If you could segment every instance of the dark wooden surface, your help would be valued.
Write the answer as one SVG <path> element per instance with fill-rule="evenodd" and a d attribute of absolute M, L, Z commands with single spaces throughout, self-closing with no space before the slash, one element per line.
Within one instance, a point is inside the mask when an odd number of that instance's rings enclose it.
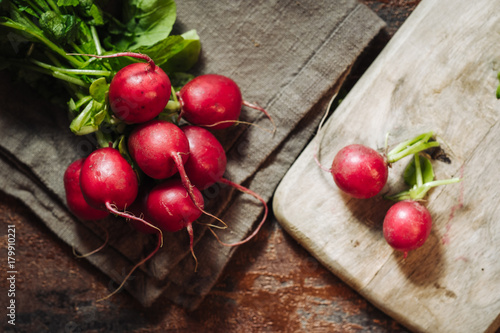
<path fill-rule="evenodd" d="M 22 204 L 0 192 L 0 234 L 2 238 L 2 257 L 0 269 L 3 273 L 7 271 L 6 236 L 8 225 L 16 226 L 16 326 L 6 325 L 4 312 L 0 330 L 7 332 L 183 332 L 357 332 L 408 332 L 405 328 L 377 309 L 323 267 L 287 234 L 281 228 L 272 217 L 256 239 L 238 249 L 219 281 L 197 310 L 189 312 L 166 301 L 160 301 L 149 309 L 142 308 L 127 292 L 121 292 L 110 299 L 99 303 L 94 301 L 117 287 L 108 278 L 84 259 L 76 259 L 70 248 L 54 235 Z M 387 27 L 366 52 L 355 67 L 345 86 L 346 91 L 354 84 L 415 7 L 419 1 L 392 0 L 362 0 L 387 23 Z M 0 298 L 1 307 L 6 313 L 8 281 L 3 276 L 0 283 L 2 290 Z M 124 275 L 128 272 L 118 272 Z"/>

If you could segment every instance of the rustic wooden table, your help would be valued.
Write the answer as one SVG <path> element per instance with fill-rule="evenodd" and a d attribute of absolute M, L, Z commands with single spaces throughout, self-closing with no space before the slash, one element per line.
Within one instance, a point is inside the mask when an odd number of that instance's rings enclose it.
<path fill-rule="evenodd" d="M 163 332 L 169 331 L 184 332 L 253 332 L 258 331 L 303 332 L 408 332 L 405 328 L 377 309 L 322 266 L 287 234 L 281 228 L 272 217 L 255 240 L 240 247 L 235 254 L 218 282 L 197 310 L 188 312 L 167 301 L 160 301 L 151 308 L 144 309 L 126 292 L 119 293 L 111 299 L 97 304 L 93 301 L 116 287 L 107 277 L 85 260 L 75 258 L 70 248 L 48 230 L 24 205 L 0 192 L 0 225 L 2 237 L 2 253 L 6 253 L 7 236 L 5 230 L 11 225 L 16 225 L 16 266 L 18 271 L 16 283 L 16 327 L 1 322 L 4 332 Z M 407 0 L 362 0 L 387 23 L 387 27 L 366 52 L 355 67 L 346 85 L 346 90 L 353 85 L 419 2 Z M 9 288 L 8 279 L 2 278 L 0 284 L 3 291 Z M 0 302 L 4 307 L 7 300 L 6 291 L 1 293 Z M 6 271 L 6 260 L 1 260 L 1 270 Z"/>

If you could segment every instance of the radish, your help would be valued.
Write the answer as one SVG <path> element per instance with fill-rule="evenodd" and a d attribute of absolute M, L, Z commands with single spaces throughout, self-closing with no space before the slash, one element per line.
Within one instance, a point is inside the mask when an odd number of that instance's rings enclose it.
<path fill-rule="evenodd" d="M 246 106 L 261 111 L 272 121 L 272 119 L 267 111 L 259 106 L 249 103 L 242 99 L 242 95 L 239 87 L 233 80 L 225 76 L 216 74 L 205 74 L 197 77 L 185 84 L 177 94 L 181 108 L 179 119 L 182 118 L 194 125 L 210 127 L 213 129 L 221 129 L 226 128 L 237 122 L 240 116 L 242 106 Z"/>
<path fill-rule="evenodd" d="M 129 135 L 127 143 L 130 155 L 142 171 L 147 175 L 155 179 L 165 179 L 170 177 L 178 172 L 183 184 L 194 203 L 203 213 L 220 221 L 217 217 L 203 210 L 203 201 L 198 198 L 193 191 L 193 186 L 185 171 L 184 166 L 190 155 L 189 147 L 189 143 L 183 131 L 176 125 L 164 120 L 155 119 L 145 123 L 137 125 Z"/>
<path fill-rule="evenodd" d="M 80 177 L 80 184 L 84 198 L 91 206 L 97 209 L 106 210 L 110 211 L 116 214 L 117 210 L 122 210 L 133 203 L 138 193 L 138 180 L 136 174 L 129 163 L 116 149 L 109 147 L 94 150 L 85 160 L 82 166 Z"/>
<path fill-rule="evenodd" d="M 186 173 L 191 181 L 199 190 L 203 190 L 213 185 L 221 179 L 226 169 L 227 159 L 224 149 L 216 137 L 206 129 L 197 126 L 189 125 L 187 126 L 182 126 L 181 129 L 186 136 L 189 146 L 190 156 L 184 165 Z"/>
<path fill-rule="evenodd" d="M 427 208 L 420 203 L 431 188 L 441 185 L 452 184 L 460 181 L 460 178 L 452 178 L 444 180 L 434 180 L 434 172 L 431 163 L 427 158 L 416 153 L 412 161 L 406 168 L 404 174 L 404 179 L 406 183 L 412 187 L 408 190 L 385 198 L 397 201 L 387 212 L 383 223 L 383 231 L 384 237 L 390 246 L 399 251 L 403 251 L 405 259 L 409 250 L 414 250 L 420 247 L 424 244 L 430 233 L 432 224 L 432 218 Z"/>
<path fill-rule="evenodd" d="M 71 212 L 77 217 L 83 220 L 97 220 L 102 219 L 108 216 L 109 212 L 105 210 L 97 209 L 89 205 L 83 196 L 79 181 L 81 169 L 85 159 L 84 158 L 80 158 L 71 163 L 67 168 L 64 174 L 63 179 L 67 204 Z"/>
<path fill-rule="evenodd" d="M 430 234 L 432 223 L 432 218 L 427 208 L 417 201 L 411 200 L 404 200 L 396 203 L 389 209 L 384 219 L 383 226 L 383 231 L 384 237 L 390 246 L 399 251 L 403 251 L 406 258 L 408 251 L 414 250 L 422 246 L 425 242 Z"/>
<path fill-rule="evenodd" d="M 336 185 L 344 192 L 355 198 L 366 199 L 373 197 L 381 191 L 387 182 L 389 169 L 390 165 L 406 156 L 422 151 L 429 148 L 439 146 L 439 142 L 429 140 L 433 135 L 432 131 L 417 136 L 413 139 L 407 140 L 399 144 L 392 150 L 384 155 L 371 148 L 360 144 L 352 144 L 344 147 L 338 151 L 333 160 L 331 168 L 328 169 L 322 166 L 318 160 L 316 154 L 314 157 L 317 164 L 324 170 L 330 172 Z"/>
<path fill-rule="evenodd" d="M 81 157 L 70 164 L 65 171 L 63 178 L 67 204 L 70 211 L 79 219 L 91 221 L 97 221 L 103 219 L 109 215 L 109 211 L 94 208 L 89 205 L 84 198 L 79 182 L 81 169 L 85 159 Z M 105 233 L 105 239 L 102 245 L 95 249 L 85 254 L 77 254 L 75 249 L 73 247 L 73 252 L 76 257 L 82 258 L 93 254 L 104 248 L 108 242 L 109 238 L 109 232 L 99 223 L 95 224 Z"/>
<path fill-rule="evenodd" d="M 267 218 L 268 210 L 267 203 L 258 194 L 243 186 L 222 177 L 225 172 L 227 159 L 225 152 L 221 144 L 213 134 L 204 128 L 196 126 L 189 125 L 181 127 L 189 142 L 190 156 L 185 165 L 185 172 L 193 184 L 201 190 L 205 189 L 218 182 L 231 186 L 258 199 L 264 205 L 264 214 L 260 222 L 254 232 L 245 239 L 236 243 L 230 244 L 221 242 L 221 244 L 228 246 L 236 246 L 245 243 L 255 236 L 258 232 Z M 211 228 L 213 234 L 218 238 Z"/>
<path fill-rule="evenodd" d="M 136 173 L 126 159 L 120 154 L 118 150 L 111 147 L 104 147 L 93 151 L 85 160 L 82 166 L 80 176 L 80 185 L 82 193 L 88 204 L 96 209 L 106 210 L 118 216 L 131 220 L 135 220 L 157 230 L 158 236 L 158 242 L 156 248 L 146 257 L 134 266 L 117 289 L 113 292 L 100 300 L 107 299 L 121 289 L 126 281 L 137 268 L 148 260 L 158 251 L 162 244 L 163 240 L 163 236 L 161 230 L 145 220 L 130 213 L 121 211 L 131 205 L 136 199 L 138 192 L 138 181 Z"/>
<path fill-rule="evenodd" d="M 117 72 L 112 79 L 109 87 L 108 98 L 110 105 L 112 111 L 117 118 L 129 124 L 145 122 L 154 118 L 160 114 L 166 106 L 172 93 L 172 88 L 170 80 L 166 73 L 159 67 L 154 62 L 150 57 L 144 54 L 129 52 L 118 52 L 118 53 L 106 55 L 96 55 L 84 54 L 96 58 L 133 57 L 147 61 L 147 63 L 133 63 L 124 67 Z"/>
<path fill-rule="evenodd" d="M 196 261 L 196 256 L 194 255 L 193 244 L 194 240 L 192 223 L 201 216 L 203 207 L 203 197 L 200 191 L 195 186 L 191 189 L 200 207 L 194 204 L 182 182 L 177 179 L 169 179 L 155 186 L 149 193 L 146 203 L 146 209 L 154 224 L 164 231 L 169 232 L 176 232 L 186 227 L 190 240 L 190 250 Z"/>
<path fill-rule="evenodd" d="M 109 100 L 111 109 L 117 117 L 127 123 L 139 123 L 147 121 L 154 118 L 163 111 L 168 101 L 171 94 L 171 83 L 166 73 L 159 67 L 154 65 L 154 63 L 133 63 L 121 69 L 113 78 L 110 84 L 109 91 Z"/>
<path fill-rule="evenodd" d="M 185 135 L 177 125 L 163 120 L 150 120 L 152 121 L 137 125 L 132 131 L 128 138 L 127 144 L 129 153 L 140 169 L 148 176 L 155 179 L 164 179 L 170 177 L 178 172 L 183 166 L 189 158 L 189 143 Z"/>
<path fill-rule="evenodd" d="M 380 192 L 385 185 L 388 177 L 388 164 L 385 158 L 376 151 L 368 147 L 358 144 L 352 144 L 341 149 L 336 155 L 332 163 L 331 172 L 335 183 L 341 190 L 356 198 L 369 198 L 374 196 Z"/>

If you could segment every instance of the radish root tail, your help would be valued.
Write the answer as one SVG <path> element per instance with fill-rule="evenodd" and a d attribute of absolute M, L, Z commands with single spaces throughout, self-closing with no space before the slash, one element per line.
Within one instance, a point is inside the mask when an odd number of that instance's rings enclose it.
<path fill-rule="evenodd" d="M 127 281 L 136 269 L 142 265 L 150 259 L 157 253 L 160 248 L 162 243 L 161 239 L 159 234 L 157 245 L 153 251 L 146 257 L 134 266 L 125 277 L 119 286 L 112 292 L 106 296 L 102 298 L 97 300 L 97 302 L 100 302 L 110 298 L 122 289 Z"/>
<path fill-rule="evenodd" d="M 242 121 L 238 120 L 224 120 L 222 121 L 216 122 L 212 124 L 206 125 L 199 125 L 197 126 L 204 127 L 208 127 L 206 128 L 214 127 L 220 124 L 226 123 L 243 124 L 254 126 L 268 132 L 274 135 L 275 129 L 271 130 L 264 128 L 261 126 L 251 122 Z"/>
<path fill-rule="evenodd" d="M 264 199 L 259 195 L 251 190 L 243 186 L 233 182 L 225 178 L 221 178 L 219 181 L 227 185 L 229 185 L 244 193 L 246 193 L 253 196 L 257 199 L 263 204 L 264 210 L 264 214 L 261 220 L 253 232 L 249 236 L 242 240 L 234 243 L 228 243 L 222 242 L 218 236 L 215 231 L 210 228 L 209 229 L 216 238 L 219 243 L 225 246 L 232 247 L 241 245 L 251 240 L 255 236 L 257 235 L 264 223 L 267 219 L 268 211 L 268 206 Z"/>
<path fill-rule="evenodd" d="M 323 166 L 319 160 L 318 155 L 320 151 L 319 145 L 318 143 L 321 139 L 320 135 L 321 131 L 322 128 L 327 118 L 328 118 L 329 112 L 333 104 L 333 103 L 337 96 L 336 92 L 332 97 L 318 126 L 318 128 L 316 136 L 314 140 L 316 141 L 315 146 L 314 159 L 316 163 L 320 168 L 321 169 L 328 172 L 331 172 L 331 168 L 326 168 L 328 167 Z"/>
<path fill-rule="evenodd" d="M 163 235 L 161 230 L 155 226 L 146 221 L 131 214 L 124 213 L 117 210 L 114 204 L 106 203 L 106 208 L 111 212 L 116 215 L 123 217 L 127 219 L 133 219 L 141 222 L 151 227 L 156 229 L 158 232 L 158 241 L 156 246 L 154 250 L 146 257 L 134 266 L 125 277 L 119 286 L 112 292 L 106 296 L 102 298 L 97 300 L 96 302 L 100 302 L 110 298 L 122 289 L 127 281 L 136 269 L 152 258 L 158 251 L 163 244 Z"/>
<path fill-rule="evenodd" d="M 271 122 L 273 126 L 272 134 L 274 134 L 277 128 L 275 123 L 273 119 L 269 113 L 263 108 L 256 103 L 250 103 L 247 101 L 243 100 L 242 103 L 243 105 L 256 110 L 263 112 L 266 116 Z"/>
<path fill-rule="evenodd" d="M 189 223 L 186 227 L 187 230 L 190 238 L 190 250 L 193 257 L 195 261 L 195 268 L 194 270 L 196 273 L 198 265 L 198 260 L 194 252 L 194 234 L 193 230 L 192 223 Z"/>
<path fill-rule="evenodd" d="M 154 229 L 157 231 L 160 237 L 161 247 L 163 246 L 163 234 L 161 230 L 161 229 L 154 225 L 141 218 L 136 216 L 131 213 L 128 213 L 119 211 L 115 205 L 108 202 L 107 201 L 106 206 L 106 207 L 109 211 L 115 215 L 122 217 L 126 219 L 130 219 L 141 222 Z"/>
<path fill-rule="evenodd" d="M 101 224 L 96 223 L 96 224 L 100 229 L 104 231 L 105 235 L 105 240 L 102 245 L 95 249 L 85 254 L 78 254 L 74 246 L 72 247 L 73 253 L 77 258 L 84 258 L 94 254 L 102 250 L 107 244 L 109 240 L 109 234 L 108 230 L 104 228 Z"/>

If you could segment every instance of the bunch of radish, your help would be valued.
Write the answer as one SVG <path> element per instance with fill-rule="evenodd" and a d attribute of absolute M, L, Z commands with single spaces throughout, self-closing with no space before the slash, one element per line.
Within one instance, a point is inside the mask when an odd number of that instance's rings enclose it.
<path fill-rule="evenodd" d="M 114 144 L 96 149 L 85 158 L 73 162 L 66 171 L 64 181 L 68 206 L 76 217 L 86 220 L 99 220 L 111 214 L 122 217 L 129 221 L 141 232 L 158 234 L 158 244 L 155 250 L 133 268 L 131 272 L 155 254 L 161 246 L 164 232 L 176 232 L 185 228 L 190 236 L 189 246 L 197 265 L 193 249 L 193 224 L 203 213 L 226 224 L 215 216 L 206 211 L 202 191 L 219 181 L 258 199 L 264 208 L 264 214 L 254 232 L 241 241 L 230 244 L 220 241 L 223 245 L 232 246 L 243 244 L 255 236 L 267 218 L 268 210 L 267 203 L 256 193 L 223 177 L 227 161 L 225 152 L 221 144 L 208 129 L 223 129 L 237 122 L 243 105 L 249 106 L 268 114 L 264 109 L 242 100 L 241 93 L 234 81 L 221 75 L 201 75 L 189 82 L 178 92 L 174 92 L 168 75 L 146 55 L 127 52 L 97 57 L 96 58 L 120 57 L 125 56 L 138 58 L 146 61 L 128 65 L 115 74 L 109 85 L 108 101 L 110 109 L 116 119 L 127 126 L 118 148 Z M 178 118 L 191 123 L 182 125 L 158 118 L 171 98 L 178 100 L 180 107 Z"/>
<path fill-rule="evenodd" d="M 341 191 L 350 196 L 359 199 L 369 199 L 379 194 L 387 183 L 390 165 L 410 155 L 414 157 L 406 169 L 403 180 L 412 188 L 406 191 L 390 196 L 383 197 L 397 202 L 388 210 L 383 223 L 383 235 L 388 244 L 396 250 L 403 252 L 405 259 L 408 252 L 423 246 L 430 233 L 432 224 L 431 214 L 421 202 L 429 190 L 436 186 L 460 182 L 459 177 L 445 180 L 434 180 L 434 174 L 430 160 L 424 156 L 424 152 L 431 148 L 438 147 L 439 143 L 433 139 L 433 132 L 427 132 L 402 142 L 386 153 L 380 153 L 372 148 L 358 144 L 347 145 L 338 151 L 333 160 L 331 168 L 323 167 L 315 155 L 315 160 L 319 167 L 331 173 L 335 183 Z"/>

